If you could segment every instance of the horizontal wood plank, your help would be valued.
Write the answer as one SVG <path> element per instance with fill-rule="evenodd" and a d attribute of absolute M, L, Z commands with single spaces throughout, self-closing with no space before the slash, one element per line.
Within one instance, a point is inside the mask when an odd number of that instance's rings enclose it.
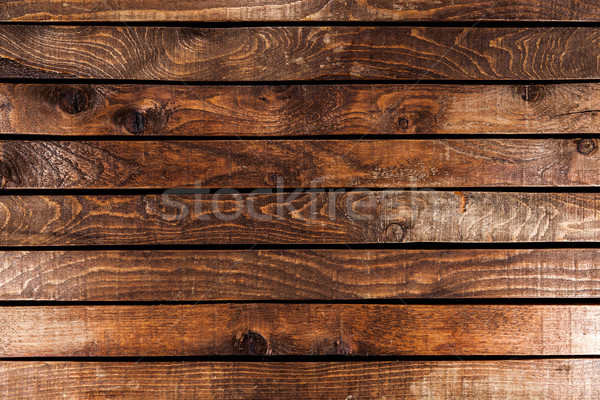
<path fill-rule="evenodd" d="M 91 142 L 23 141 L 0 141 L 0 172 L 3 188 L 33 189 L 188 188 L 265 188 L 280 187 L 303 188 L 360 187 L 364 188 L 417 187 L 436 188 L 514 186 L 600 186 L 600 158 L 596 139 L 579 139 L 375 140 L 347 141 L 314 140 L 188 141 L 95 141 Z"/>
<path fill-rule="evenodd" d="M 146 21 L 150 22 L 163 21 L 241 22 L 246 21 L 264 22 L 292 21 L 441 21 L 599 21 L 600 7 L 594 0 L 582 0 L 575 2 L 568 0 L 457 0 L 447 3 L 430 0 L 415 0 L 405 3 L 396 1 L 374 0 L 368 2 L 333 0 L 247 0 L 241 3 L 235 3 L 219 0 L 196 2 L 190 0 L 168 1 L 129 0 L 116 2 L 91 2 L 83 0 L 67 0 L 59 2 L 48 2 L 40 0 L 13 0 L 0 3 L 0 21 Z"/>
<path fill-rule="evenodd" d="M 0 396 L 17 400 L 41 400 L 64 397 L 75 400 L 108 398 L 131 399 L 162 399 L 175 397 L 179 399 L 303 399 L 366 399 L 449 400 L 458 398 L 468 400 L 522 399 L 537 400 L 560 400 L 565 399 L 596 400 L 600 394 L 600 385 L 597 380 L 600 364 L 597 359 L 549 359 L 542 360 L 479 361 L 331 362 L 288 363 L 282 362 L 255 363 L 233 362 L 141 362 L 137 363 L 83 362 L 4 361 L 0 363 Z"/>
<path fill-rule="evenodd" d="M 74 245 L 195 244 L 234 244 L 287 243 L 309 244 L 426 242 L 552 242 L 571 241 L 594 242 L 600 240 L 600 195 L 593 193 L 540 193 L 442 192 L 427 190 L 371 192 L 373 191 L 219 194 L 101 195 L 20 195 L 0 197 L 0 246 Z"/>
<path fill-rule="evenodd" d="M 600 60 L 595 56 L 600 50 L 600 29 L 593 27 L 510 28 L 434 27 L 296 27 L 256 27 L 210 28 L 180 27 L 4 25 L 0 27 L 0 78 L 79 78 L 187 81 L 270 81 L 348 79 L 468 80 L 511 79 L 544 80 L 565 79 L 600 79 Z"/>
<path fill-rule="evenodd" d="M 459 85 L 449 84 L 345 85 L 201 86 L 179 85 L 97 85 L 75 84 L 68 85 L 18 84 L 0 83 L 0 133 L 24 135 L 81 135 L 188 136 L 272 136 L 365 135 L 382 134 L 396 136 L 407 134 L 510 134 L 597 133 L 600 122 L 600 83 L 524 85 Z"/>
<path fill-rule="evenodd" d="M 138 250 L 70 251 L 0 251 L 0 300 L 122 301 L 301 300 L 331 300 L 437 298 L 600 298 L 600 249 L 575 249 L 395 250 L 307 249 L 291 250 L 166 250 L 142 251 Z"/>
<path fill-rule="evenodd" d="M 79 306 L 48 307 L 44 306 L 22 306 L 0 307 L 0 357 L 176 356 L 275 355 L 360 355 L 365 356 L 422 355 L 600 355 L 600 306 L 582 305 L 412 305 L 243 303 L 237 304 Z"/>

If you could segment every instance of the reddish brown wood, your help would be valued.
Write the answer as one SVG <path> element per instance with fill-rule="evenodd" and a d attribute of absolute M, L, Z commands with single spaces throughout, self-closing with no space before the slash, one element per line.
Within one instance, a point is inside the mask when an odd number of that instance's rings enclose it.
<path fill-rule="evenodd" d="M 566 0 L 454 0 L 450 3 L 430 0 L 413 0 L 406 3 L 382 0 L 361 1 L 323 0 L 247 0 L 239 4 L 221 0 L 208 0 L 200 2 L 189 0 L 168 1 L 150 0 L 127 0 L 116 2 L 89 2 L 82 0 L 69 0 L 58 2 L 47 2 L 40 0 L 12 0 L 0 4 L 0 19 L 10 21 L 142 21 L 153 22 L 157 21 L 262 22 L 287 21 L 294 22 L 299 20 L 310 21 L 482 21 L 599 21 L 600 8 L 594 0 L 579 0 L 575 2 Z"/>
<path fill-rule="evenodd" d="M 0 246 L 75 245 L 200 244 L 235 244 L 278 243 L 283 244 L 437 242 L 551 242 L 574 241 L 597 242 L 600 238 L 600 196 L 594 193 L 447 192 L 411 191 L 294 193 L 187 195 L 166 194 L 162 195 L 24 195 L 0 197 Z"/>
<path fill-rule="evenodd" d="M 461 361 L 357 362 L 315 362 L 293 363 L 271 362 L 252 363 L 234 362 L 83 362 L 5 361 L 0 363 L 0 395 L 12 399 L 45 400 L 49 398 L 90 399 L 110 398 L 129 399 L 163 399 L 175 396 L 179 399 L 211 398 L 220 400 L 257 398 L 264 399 L 328 399 L 333 397 L 343 399 L 364 399 L 401 398 L 411 400 L 434 400 L 454 398 L 480 400 L 494 400 L 501 396 L 512 399 L 555 400 L 568 399 L 595 400 L 600 393 L 597 375 L 600 367 L 597 359 L 551 359 L 547 360 Z"/>
<path fill-rule="evenodd" d="M 52 189 L 67 188 L 189 188 L 198 187 L 221 188 L 269 188 L 280 186 L 296 188 L 363 187 L 369 188 L 412 187 L 438 188 L 451 187 L 536 186 L 600 186 L 600 159 L 597 139 L 524 139 L 430 140 L 325 140 L 299 141 L 295 140 L 209 141 L 98 141 L 92 142 L 0 141 L 0 171 L 4 188 Z"/>
<path fill-rule="evenodd" d="M 0 308 L 0 357 L 177 356 L 229 355 L 390 355 L 600 355 L 600 307 L 584 305 L 572 306 L 522 305 L 416 305 L 246 303 L 242 304 L 212 304 L 144 306 L 78 306 L 56 307 L 17 306 Z"/>
<path fill-rule="evenodd" d="M 146 251 L 133 250 L 119 251 L 0 251 L 0 300 L 132 301 L 261 300 L 335 300 L 433 298 L 583 298 L 600 297 L 600 249 L 580 249 L 467 250 L 353 250 L 349 249 L 329 250 L 176 250 Z"/>
<path fill-rule="evenodd" d="M 596 56 L 600 47 L 600 29 L 592 27 L 504 28 L 454 27 L 341 27 L 296 26 L 213 28 L 181 27 L 2 25 L 0 29 L 0 78 L 36 78 L 53 79 L 76 78 L 188 81 L 275 81 L 343 79 L 370 80 L 429 80 L 433 79 L 458 80 L 529 80 L 600 79 L 600 62 Z"/>
<path fill-rule="evenodd" d="M 507 134 L 596 133 L 600 120 L 600 84 L 590 83 L 534 85 L 433 85 L 429 84 L 369 85 L 206 86 L 174 85 L 69 85 L 11 84 L 0 84 L 0 133 L 31 135 L 124 135 L 151 136 L 292 136 L 353 134 L 358 135 L 386 134 L 393 136 L 408 134 Z M 138 119 L 138 129 L 131 123 Z"/>

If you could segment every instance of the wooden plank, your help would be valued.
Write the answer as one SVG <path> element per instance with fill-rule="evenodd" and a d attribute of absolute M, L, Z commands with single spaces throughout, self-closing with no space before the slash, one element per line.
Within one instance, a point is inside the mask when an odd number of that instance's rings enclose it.
<path fill-rule="evenodd" d="M 0 83 L 0 133 L 26 135 L 82 135 L 193 136 L 255 136 L 362 135 L 383 134 L 397 136 L 405 134 L 507 134 L 596 133 L 600 120 L 600 83 L 525 85 L 458 85 L 448 84 L 348 85 L 202 86 L 168 85 L 58 85 Z"/>
<path fill-rule="evenodd" d="M 4 25 L 0 27 L 0 78 L 78 78 L 207 81 L 267 81 L 345 79 L 449 79 L 529 79 L 600 79 L 600 60 L 595 56 L 600 50 L 600 29 L 592 27 L 509 28 L 435 27 L 297 27 L 262 27 L 206 28 L 184 27 Z"/>
<path fill-rule="evenodd" d="M 50 307 L 42 306 L 22 306 L 0 307 L 0 357 L 20 357 L 204 356 L 249 355 L 356 355 L 385 356 L 404 355 L 413 356 L 436 355 L 600 355 L 600 305 L 419 305 L 250 303 L 189 305 L 131 305 Z"/>
<path fill-rule="evenodd" d="M 598 359 L 545 359 L 539 360 L 464 361 L 348 362 L 313 362 L 297 363 L 275 362 L 262 363 L 244 362 L 142 362 L 138 363 L 84 362 L 4 361 L 0 363 L 0 396 L 17 400 L 45 400 L 49 398 L 90 399 L 110 398 L 129 399 L 162 399 L 175 397 L 179 399 L 253 399 L 373 399 L 394 398 L 421 400 L 461 399 L 478 400 L 512 399 L 553 400 L 571 399 L 594 400 L 600 396 L 600 387 L 597 378 L 600 367 Z"/>
<path fill-rule="evenodd" d="M 137 250 L 71 251 L 0 251 L 0 300 L 118 301 L 301 300 L 330 300 L 436 298 L 583 298 L 600 297 L 600 249 L 548 249 L 498 250 L 494 249 L 412 250 L 327 250 L 323 249 L 277 250 L 169 250 L 141 251 Z"/>
<path fill-rule="evenodd" d="M 595 242 L 600 240 L 600 195 L 593 193 L 539 193 L 443 192 L 427 190 L 409 191 L 379 191 L 268 193 L 223 194 L 103 195 L 20 195 L 0 197 L 0 246 L 179 244 L 253 244 L 257 243 L 302 244 L 430 242 L 549 242 L 576 241 Z"/>
<path fill-rule="evenodd" d="M 298 188 L 360 187 L 364 188 L 417 187 L 436 188 L 514 186 L 600 186 L 600 158 L 596 139 L 577 139 L 377 140 L 303 140 L 151 141 L 93 141 L 89 142 L 23 141 L 0 141 L 2 188 L 34 189 L 179 188 L 207 187 L 212 188 L 271 188 L 276 186 Z"/>
<path fill-rule="evenodd" d="M 600 7 L 594 0 L 583 0 L 575 2 L 568 0 L 453 0 L 450 4 L 431 0 L 414 0 L 405 3 L 381 0 L 365 2 L 351 2 L 339 0 L 247 0 L 241 3 L 234 3 L 222 0 L 211 0 L 198 3 L 191 0 L 180 0 L 176 2 L 137 0 L 92 3 L 84 0 L 67 0 L 59 2 L 49 2 L 38 0 L 12 0 L 0 4 L 0 21 L 146 21 L 150 22 L 163 21 L 241 22 L 246 21 L 266 22 L 289 21 L 449 21 L 599 21 Z"/>

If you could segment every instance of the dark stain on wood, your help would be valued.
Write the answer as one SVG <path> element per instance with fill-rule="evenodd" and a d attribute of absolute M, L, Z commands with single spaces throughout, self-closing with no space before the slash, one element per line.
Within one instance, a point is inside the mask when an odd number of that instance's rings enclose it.
<path fill-rule="evenodd" d="M 234 350 L 240 354 L 257 356 L 258 355 L 265 355 L 269 354 L 269 346 L 267 340 L 263 336 L 256 332 L 250 330 L 238 336 L 234 340 Z"/>

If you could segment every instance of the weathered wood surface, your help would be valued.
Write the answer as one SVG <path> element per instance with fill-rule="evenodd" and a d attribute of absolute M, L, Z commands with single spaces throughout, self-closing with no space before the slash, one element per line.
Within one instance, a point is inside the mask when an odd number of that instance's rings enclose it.
<path fill-rule="evenodd" d="M 600 240 L 600 195 L 593 193 L 542 193 L 442 192 L 426 190 L 371 192 L 373 191 L 287 193 L 124 195 L 20 195 L 0 197 L 0 245 L 114 245 L 153 244 L 214 244 L 295 243 L 302 244 L 428 242 L 549 242 L 576 241 L 595 242 Z"/>
<path fill-rule="evenodd" d="M 402 27 L 248 27 L 226 28 L 14 25 L 0 26 L 0 78 L 93 78 L 189 81 L 268 81 L 336 79 L 470 79 L 474 80 L 491 79 L 600 79 L 600 61 L 596 55 L 600 50 L 600 29 L 593 27 L 508 28 Z"/>
<path fill-rule="evenodd" d="M 413 0 L 409 2 L 379 0 L 369 1 L 317 0 L 247 0 L 243 2 L 232 2 L 217 0 L 197 2 L 190 0 L 169 1 L 125 0 L 119 1 L 93 2 L 82 0 L 69 0 L 58 2 L 49 2 L 41 0 L 5 0 L 0 5 L 0 20 L 9 21 L 158 21 L 254 22 L 306 21 L 486 21 L 600 21 L 600 6 L 593 0 L 582 0 L 574 2 L 569 0 L 454 0 L 450 3 L 431 0 Z"/>
<path fill-rule="evenodd" d="M 127 400 L 176 398 L 181 399 L 327 399 L 384 399 L 431 400 L 449 399 L 492 400 L 501 399 L 560 400 L 566 399 L 595 400 L 600 396 L 600 385 L 597 378 L 600 366 L 597 359 L 545 359 L 541 360 L 476 361 L 340 362 L 287 363 L 283 362 L 254 363 L 245 362 L 142 362 L 138 363 L 84 362 L 4 361 L 0 363 L 0 396 L 17 400 L 42 400 L 65 397 L 74 400 L 116 398 Z"/>
<path fill-rule="evenodd" d="M 0 251 L 0 300 L 118 301 L 303 300 L 330 300 L 436 298 L 585 298 L 600 297 L 600 249 L 577 249 L 445 250 L 304 250 L 171 250 L 149 251 L 132 250 L 122 251 Z"/>
<path fill-rule="evenodd" d="M 436 188 L 514 186 L 600 186 L 600 159 L 597 139 L 569 139 L 383 140 L 301 140 L 153 141 L 93 141 L 89 142 L 25 141 L 12 140 L 0 141 L 0 172 L 2 188 L 37 189 L 81 188 L 86 189 L 113 188 L 272 188 L 278 186 L 302 188 L 360 187 L 364 188 L 415 187 Z"/>
<path fill-rule="evenodd" d="M 345 85 L 211 86 L 157 85 L 68 85 L 18 84 L 0 83 L 0 133 L 30 135 L 122 135 L 151 136 L 293 136 L 354 134 L 359 135 L 385 134 L 396 136 L 407 134 L 514 134 L 597 133 L 600 122 L 600 83 L 525 85 L 455 85 L 451 84 Z"/>
<path fill-rule="evenodd" d="M 418 305 L 241 303 L 237 304 L 74 306 L 59 307 L 31 306 L 0 307 L 0 357 L 178 356 L 273 355 L 415 355 L 600 355 L 600 306 L 584 305 Z"/>

